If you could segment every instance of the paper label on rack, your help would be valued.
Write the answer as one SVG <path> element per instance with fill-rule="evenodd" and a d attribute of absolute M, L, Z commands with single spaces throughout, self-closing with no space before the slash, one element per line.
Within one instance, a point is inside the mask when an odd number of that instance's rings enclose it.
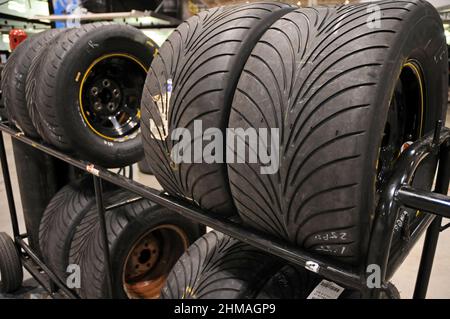
<path fill-rule="evenodd" d="M 344 288 L 332 282 L 326 280 L 322 280 L 314 289 L 307 298 L 308 299 L 337 299 L 341 295 L 344 290 Z"/>

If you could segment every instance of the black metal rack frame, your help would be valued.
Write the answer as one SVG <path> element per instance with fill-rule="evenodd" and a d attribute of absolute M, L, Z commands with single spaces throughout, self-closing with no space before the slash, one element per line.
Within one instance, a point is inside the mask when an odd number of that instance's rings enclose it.
<path fill-rule="evenodd" d="M 449 187 L 450 173 L 450 129 L 441 127 L 443 122 L 439 121 L 434 131 L 425 136 L 404 151 L 397 162 L 394 174 L 381 194 L 372 229 L 366 263 L 355 267 L 342 264 L 323 256 L 310 253 L 291 244 L 247 227 L 234 218 L 223 218 L 214 216 L 184 201 L 82 160 L 75 159 L 51 147 L 26 137 L 16 129 L 9 126 L 7 122 L 0 122 L 0 130 L 18 140 L 91 174 L 93 178 L 100 224 L 105 248 L 103 252 L 106 266 L 105 274 L 108 279 L 110 298 L 112 282 L 110 261 L 106 235 L 105 212 L 113 207 L 104 207 L 102 184 L 102 180 L 115 184 L 134 193 L 138 196 L 152 201 L 176 212 L 183 216 L 222 232 L 244 242 L 316 273 L 345 287 L 359 290 L 364 298 L 379 298 L 388 281 L 404 260 L 423 232 L 427 230 L 419 271 L 416 282 L 414 298 L 425 298 L 438 239 L 440 232 L 448 228 L 450 224 L 441 227 L 443 217 L 450 218 L 450 197 L 446 196 Z M 78 298 L 77 294 L 66 286 L 45 264 L 25 241 L 28 235 L 20 233 L 3 136 L 0 133 L 0 157 L 15 244 L 20 252 L 23 265 L 42 286 L 54 297 Z M 399 208 L 405 206 L 427 212 L 416 228 L 411 231 L 409 238 L 394 246 L 392 241 L 395 223 L 398 216 Z M 439 157 L 439 163 L 434 192 L 415 189 L 411 186 L 413 177 L 421 162 L 430 156 Z M 367 266 L 372 264 L 380 265 L 382 286 L 377 288 L 369 288 L 367 284 L 368 277 Z M 118 202 L 114 207 L 127 204 Z"/>

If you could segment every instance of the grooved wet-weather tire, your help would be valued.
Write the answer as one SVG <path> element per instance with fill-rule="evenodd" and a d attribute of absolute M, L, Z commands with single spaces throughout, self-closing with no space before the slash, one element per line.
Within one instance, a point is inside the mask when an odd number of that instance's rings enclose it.
<path fill-rule="evenodd" d="M 25 98 L 26 84 L 27 76 L 31 65 L 33 61 L 61 30 L 48 30 L 37 34 L 28 38 L 17 47 L 12 53 L 8 59 L 5 69 L 5 75 L 2 79 L 2 89 L 5 106 L 8 110 L 11 120 L 27 135 L 38 139 L 39 135 L 34 126 L 28 112 L 27 103 Z"/>
<path fill-rule="evenodd" d="M 46 45 L 45 47 L 41 48 L 39 54 L 34 57 L 28 70 L 25 85 L 25 98 L 27 111 L 33 127 L 42 140 L 48 144 L 52 144 L 52 139 L 49 135 L 50 130 L 46 129 L 39 113 L 37 103 L 38 92 L 36 94 L 37 84 L 41 76 L 43 63 L 48 55 L 53 49 L 53 47 L 63 35 L 72 29 L 62 29 L 53 37 L 51 42 Z"/>
<path fill-rule="evenodd" d="M 372 4 L 359 4 L 327 8 L 311 8 L 299 9 L 283 17 L 266 32 L 255 47 L 243 70 L 234 98 L 229 123 L 229 128 L 271 128 L 278 128 L 262 146 L 264 152 L 271 141 L 280 148 L 271 150 L 274 155 L 274 171 L 261 172 L 267 165 L 258 160 L 257 164 L 228 164 L 228 174 L 233 198 L 241 216 L 246 223 L 315 252 L 332 256 L 345 262 L 356 263 L 365 257 L 379 191 L 389 177 L 396 159 L 406 143 L 415 140 L 433 128 L 436 121 L 444 117 L 447 101 L 447 48 L 440 18 L 436 10 L 426 1 L 414 0 L 410 1 L 380 1 L 375 8 Z M 433 168 L 417 173 L 415 179 L 421 187 L 430 187 L 433 177 Z M 246 153 L 255 151 L 246 144 Z M 434 161 L 425 164 L 432 166 Z"/>
<path fill-rule="evenodd" d="M 281 260 L 221 233 L 214 231 L 208 233 L 195 242 L 178 261 L 172 270 L 162 291 L 161 297 L 165 299 L 231 299 L 254 298 L 267 280 L 278 271 L 282 264 Z"/>
<path fill-rule="evenodd" d="M 187 129 L 191 134 L 192 140 L 186 142 L 191 146 L 195 144 L 207 145 L 194 135 L 194 121 L 201 121 L 203 130 L 216 128 L 224 132 L 227 125 L 230 107 L 236 84 L 243 66 L 258 39 L 270 25 L 294 8 L 281 3 L 271 2 L 262 2 L 235 6 L 214 8 L 200 13 L 180 25 L 162 46 L 152 65 L 146 81 L 142 101 L 144 146 L 147 160 L 152 168 L 156 177 L 166 191 L 194 202 L 206 209 L 218 214 L 229 215 L 235 212 L 228 185 L 226 166 L 219 162 L 208 164 L 207 160 L 198 157 L 204 155 L 197 152 L 196 157 L 181 163 L 173 161 L 170 154 L 176 143 L 170 139 L 173 131 L 178 128 Z M 216 152 L 217 157 L 224 153 L 220 147 Z"/>
<path fill-rule="evenodd" d="M 258 299 L 307 299 L 317 285 L 319 285 L 322 280 L 318 275 L 303 268 L 289 264 L 283 267 L 267 281 L 256 297 Z M 381 293 L 380 299 L 400 299 L 400 295 L 397 289 L 393 284 L 389 282 L 386 287 Z M 344 289 L 337 299 L 361 299 L 361 293 L 352 289 Z"/>
<path fill-rule="evenodd" d="M 122 191 L 116 195 L 105 198 L 106 205 L 116 204 L 129 199 L 133 202 L 108 211 L 105 216 L 112 271 L 112 298 L 158 298 L 168 272 L 187 248 L 205 232 L 205 228 L 182 217 L 174 212 L 145 200 L 132 201 L 137 195 Z M 70 264 L 79 265 L 81 272 L 81 287 L 78 291 L 82 297 L 92 299 L 109 297 L 105 272 L 105 266 L 101 233 L 96 208 L 87 213 L 77 227 L 70 251 Z"/>
<path fill-rule="evenodd" d="M 102 22 L 89 24 L 69 30 L 59 37 L 42 58 L 36 72 L 35 88 L 33 97 L 37 108 L 37 114 L 44 130 L 43 137 L 50 143 L 64 151 L 73 151 L 80 157 L 96 164 L 108 167 L 122 167 L 136 162 L 143 157 L 140 129 L 140 101 L 146 74 L 156 50 L 156 45 L 138 29 L 128 26 Z"/>
<path fill-rule="evenodd" d="M 1 82 L 4 74 L 3 73 L 5 65 L 1 64 L 0 65 L 0 118 L 2 118 L 2 120 L 8 118 L 8 117 L 5 105 L 4 106 L 4 101 L 2 89 Z"/>
<path fill-rule="evenodd" d="M 39 245 L 44 259 L 49 267 L 59 276 L 64 280 L 66 277 L 66 269 L 69 263 L 69 256 L 71 244 L 77 227 L 87 212 L 96 207 L 95 194 L 92 177 L 89 175 L 71 183 L 64 187 L 52 198 L 45 211 L 42 218 L 39 231 Z M 113 196 L 118 192 L 116 187 L 110 184 L 104 183 L 104 196 L 107 197 Z"/>
<path fill-rule="evenodd" d="M 0 232 L 0 293 L 9 293 L 13 292 L 17 290 L 21 287 L 23 279 L 23 274 L 22 265 L 20 259 L 19 253 L 11 238 L 4 232 Z"/>

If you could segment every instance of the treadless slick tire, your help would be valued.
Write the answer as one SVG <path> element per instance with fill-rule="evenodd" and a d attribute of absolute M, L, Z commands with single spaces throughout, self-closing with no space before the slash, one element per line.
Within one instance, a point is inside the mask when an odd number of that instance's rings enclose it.
<path fill-rule="evenodd" d="M 26 84 L 27 76 L 31 65 L 33 61 L 52 40 L 56 35 L 60 33 L 60 30 L 48 30 L 29 37 L 14 50 L 8 59 L 5 69 L 5 76 L 2 77 L 2 90 L 4 98 L 4 102 L 10 116 L 10 120 L 28 136 L 39 139 L 39 135 L 34 126 L 28 112 L 27 103 L 25 98 Z"/>
<path fill-rule="evenodd" d="M 106 167 L 122 167 L 136 162 L 143 157 L 142 143 L 140 132 L 140 100 L 146 75 L 157 46 L 139 30 L 125 25 L 119 25 L 102 22 L 84 25 L 70 30 L 56 40 L 50 49 L 45 52 L 38 66 L 33 97 L 43 129 L 43 139 L 64 151 L 73 151 L 82 158 Z"/>
<path fill-rule="evenodd" d="M 21 287 L 23 280 L 23 272 L 19 254 L 17 249 L 14 244 L 11 238 L 4 232 L 0 232 L 0 293 L 11 293 L 17 290 Z"/>
<path fill-rule="evenodd" d="M 266 280 L 279 270 L 282 265 L 282 260 L 265 253 L 237 240 L 216 231 L 211 231 L 195 242 L 179 260 L 173 268 L 162 291 L 161 298 L 166 299 L 231 299 L 254 298 L 263 286 Z"/>
<path fill-rule="evenodd" d="M 274 174 L 260 174 L 263 164 L 228 164 L 228 172 L 233 198 L 241 216 L 246 223 L 310 250 L 350 263 L 357 263 L 364 259 L 378 195 L 389 176 L 397 158 L 405 144 L 432 130 L 437 120 L 444 118 L 447 100 L 447 50 L 441 20 L 436 10 L 426 1 L 413 0 L 409 1 L 383 1 L 377 3 L 380 15 L 379 26 L 368 23 L 375 9 L 368 4 L 347 5 L 334 8 L 311 8 L 299 9 L 284 16 L 267 31 L 255 47 L 243 70 L 234 98 L 229 124 L 229 128 L 279 128 L 279 170 Z M 433 179 L 433 169 L 424 169 L 415 175 L 415 183 L 420 187 L 429 188 Z M 410 220 L 420 215 L 413 211 Z M 426 165 L 435 165 L 434 160 Z M 253 151 L 246 146 L 246 152 Z"/>
<path fill-rule="evenodd" d="M 147 299 L 158 298 L 169 271 L 186 249 L 205 232 L 205 228 L 184 218 L 173 212 L 145 200 L 139 200 L 110 210 L 105 214 L 113 279 L 112 288 L 112 298 L 142 298 Z M 88 211 L 77 227 L 70 249 L 70 264 L 80 265 L 81 275 L 81 287 L 78 292 L 84 299 L 109 298 L 108 294 L 100 226 L 98 220 L 96 208 Z M 135 195 L 121 190 L 115 195 L 105 198 L 106 205 L 117 204 L 137 197 Z"/>
<path fill-rule="evenodd" d="M 147 160 L 159 182 L 167 192 L 187 199 L 212 212 L 223 215 L 229 215 L 235 212 L 228 185 L 226 165 L 218 163 L 208 164 L 197 158 L 190 163 L 175 164 L 169 157 L 175 143 L 170 139 L 174 128 L 184 128 L 190 131 L 193 137 L 194 120 L 202 121 L 203 130 L 216 127 L 224 132 L 228 122 L 229 112 L 235 88 L 243 66 L 255 44 L 267 28 L 282 16 L 295 9 L 287 5 L 273 2 L 258 3 L 216 8 L 199 13 L 179 26 L 162 46 L 160 52 L 154 60 L 146 81 L 142 101 L 144 146 Z"/>

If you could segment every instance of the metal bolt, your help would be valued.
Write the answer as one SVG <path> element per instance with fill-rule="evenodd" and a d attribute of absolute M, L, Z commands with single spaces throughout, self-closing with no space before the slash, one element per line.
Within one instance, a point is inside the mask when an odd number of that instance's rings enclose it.
<path fill-rule="evenodd" d="M 98 94 L 98 88 L 96 87 L 92 87 L 91 92 L 91 93 L 93 96 L 97 96 Z"/>
<path fill-rule="evenodd" d="M 96 111 L 100 111 L 102 109 L 102 105 L 101 102 L 95 102 L 94 104 L 94 108 Z"/>
<path fill-rule="evenodd" d="M 117 89 L 115 89 L 113 90 L 113 94 L 115 97 L 119 97 L 120 95 L 120 91 Z"/>
<path fill-rule="evenodd" d="M 110 85 L 110 81 L 106 79 L 104 79 L 102 83 L 104 87 L 109 87 Z"/>
<path fill-rule="evenodd" d="M 115 104 L 111 102 L 107 104 L 107 107 L 109 111 L 114 111 L 115 109 Z"/>
<path fill-rule="evenodd" d="M 316 262 L 312 261 L 307 261 L 305 267 L 308 270 L 313 272 L 318 273 L 320 269 L 320 267 Z"/>

